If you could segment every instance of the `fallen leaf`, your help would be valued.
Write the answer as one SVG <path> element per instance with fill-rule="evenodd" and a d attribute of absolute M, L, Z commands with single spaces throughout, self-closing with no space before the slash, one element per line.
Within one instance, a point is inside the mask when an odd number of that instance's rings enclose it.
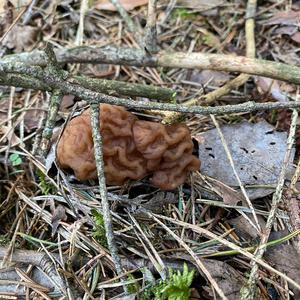
<path fill-rule="evenodd" d="M 229 220 L 228 223 L 235 229 L 235 233 L 240 237 L 238 238 L 242 238 L 246 241 L 249 241 L 254 242 L 252 241 L 260 239 L 260 235 L 257 231 L 249 222 L 244 216 L 239 216 L 237 217 Z M 266 228 L 265 227 L 265 222 L 262 216 L 261 215 L 257 215 L 258 222 L 262 229 Z M 248 214 L 248 217 L 254 222 L 253 216 L 250 214 Z"/>
<path fill-rule="evenodd" d="M 296 26 L 285 26 L 277 28 L 274 32 L 276 34 L 285 34 L 290 36 L 296 33 L 298 30 Z"/>
<path fill-rule="evenodd" d="M 129 11 L 137 7 L 145 5 L 148 3 L 148 0 L 119 0 L 120 4 L 128 11 Z M 108 0 L 99 0 L 95 2 L 94 7 L 95 8 L 100 10 L 117 11 L 114 5 Z"/>
<path fill-rule="evenodd" d="M 16 24 L 3 40 L 3 45 L 7 47 L 9 49 L 15 49 L 15 52 L 20 52 L 24 50 L 31 50 L 30 48 L 36 41 L 38 34 L 39 30 L 35 27 L 31 26 L 23 26 L 19 24 Z"/>
<path fill-rule="evenodd" d="M 74 102 L 75 96 L 71 95 L 64 95 L 60 105 L 60 110 L 64 112 L 68 112 L 70 108 L 74 105 L 75 101 Z"/>
<path fill-rule="evenodd" d="M 52 221 L 51 219 L 52 227 L 52 234 L 53 236 L 56 232 L 58 227 L 61 220 L 63 220 L 63 221 L 67 219 L 65 207 L 61 205 L 58 205 L 54 210 L 52 213 Z"/>
<path fill-rule="evenodd" d="M 274 54 L 274 59 L 292 65 L 299 65 L 300 63 L 300 58 L 299 54 L 295 51 L 290 51 L 285 54 L 281 53 L 283 52 L 275 53 Z"/>
<path fill-rule="evenodd" d="M 267 262 L 275 267 L 279 271 L 283 273 L 292 279 L 300 285 L 300 256 L 292 244 L 282 244 L 272 247 L 268 247 L 266 253 L 264 257 Z M 291 284 L 290 288 L 295 294 L 293 299 L 300 299 L 300 292 L 296 287 L 295 289 Z"/>
<path fill-rule="evenodd" d="M 296 42 L 299 43 L 300 43 L 300 31 L 297 32 L 291 36 L 291 39 Z"/>
<path fill-rule="evenodd" d="M 1 126 L 0 129 L 0 135 L 4 135 L 6 136 L 4 140 L 4 141 L 8 141 L 7 140 L 11 133 L 10 128 L 11 127 L 5 126 Z M 11 136 L 11 147 L 13 147 L 20 143 L 21 141 L 16 135 L 14 132 Z"/>
<path fill-rule="evenodd" d="M 267 20 L 262 23 L 265 25 L 291 25 L 298 26 L 298 25 L 300 21 L 300 11 L 285 11 L 283 12 L 279 12 L 275 14 L 274 15 L 274 16 Z"/>
<path fill-rule="evenodd" d="M 228 263 L 220 261 L 207 259 L 203 259 L 202 261 L 205 266 L 208 270 L 210 274 L 215 280 L 222 291 L 229 300 L 240 300 L 240 290 L 246 281 L 244 277 L 231 266 Z M 202 288 L 208 293 L 210 299 L 215 299 L 214 296 L 215 292 L 210 288 L 206 286 Z"/>
<path fill-rule="evenodd" d="M 274 187 L 267 188 L 266 185 L 276 186 L 282 166 L 286 148 L 287 137 L 287 133 L 283 132 L 276 132 L 274 127 L 266 122 L 263 121 L 255 124 L 244 122 L 232 125 L 226 125 L 221 128 L 234 162 L 235 168 L 243 185 L 247 186 L 247 191 L 250 199 L 254 199 L 265 196 L 274 192 Z M 218 133 L 216 129 L 213 129 L 199 134 L 196 136 L 202 138 L 203 142 L 199 144 L 199 157 L 201 161 L 201 168 L 200 170 L 202 174 L 216 179 L 236 189 L 239 185 L 233 171 L 226 154 Z M 293 149 L 290 161 L 292 164 L 294 157 L 295 151 Z M 263 187 L 257 187 L 257 185 L 263 185 Z"/>
<path fill-rule="evenodd" d="M 223 200 L 224 203 L 230 205 L 234 206 L 238 204 L 239 202 L 243 201 L 244 197 L 241 193 L 237 191 L 225 184 L 215 179 L 206 177 L 205 179 L 209 184 L 214 192 L 220 196 Z"/>
<path fill-rule="evenodd" d="M 256 79 L 256 84 L 258 88 L 258 91 L 264 94 L 268 93 L 272 95 L 273 98 L 279 102 L 287 102 L 288 100 L 286 93 L 283 92 L 280 87 L 279 82 L 280 81 L 269 78 L 260 76 L 257 76 Z"/>
<path fill-rule="evenodd" d="M 211 85 L 216 86 L 220 86 L 224 84 L 231 79 L 227 72 L 223 72 L 210 70 L 205 70 L 201 71 L 197 70 L 193 70 L 191 74 L 190 81 L 199 83 L 205 85 L 209 83 Z"/>
<path fill-rule="evenodd" d="M 11 3 L 10 1 L 0 1 L 0 16 L 1 14 L 0 23 L 0 29 L 1 31 L 0 33 L 3 37 L 3 35 L 8 29 L 13 22 L 14 18 L 14 7 Z"/>

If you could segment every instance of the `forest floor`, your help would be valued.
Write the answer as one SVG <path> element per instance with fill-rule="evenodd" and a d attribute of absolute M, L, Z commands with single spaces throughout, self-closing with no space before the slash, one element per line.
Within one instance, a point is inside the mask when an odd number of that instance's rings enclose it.
<path fill-rule="evenodd" d="M 0 299 L 15 299 L 274 299 L 300 299 L 300 255 L 299 174 L 300 128 L 297 110 L 282 109 L 241 111 L 218 114 L 186 114 L 178 116 L 152 110 L 128 109 L 140 119 L 158 122 L 184 123 L 189 127 L 194 146 L 193 154 L 201 160 L 200 170 L 189 174 L 184 184 L 173 190 L 163 191 L 151 185 L 148 177 L 118 186 L 106 186 L 113 228 L 114 249 L 106 237 L 106 217 L 103 211 L 103 193 L 96 180 L 80 182 L 55 164 L 55 152 L 48 152 L 45 161 L 37 154 L 44 145 L 41 138 L 47 114 L 51 109 L 51 93 L 35 86 L 20 85 L 14 77 L 10 80 L 8 76 L 19 71 L 8 72 L 0 64 Z M 156 18 L 158 56 L 163 58 L 163 53 L 183 52 L 187 57 L 194 52 L 206 54 L 232 55 L 233 65 L 236 57 L 244 56 L 281 63 L 294 67 L 300 66 L 300 1 L 210 0 L 178 0 L 174 1 L 157 1 Z M 148 0 L 120 0 L 133 23 L 133 31 L 125 17 L 108 0 L 23 1 L 0 1 L 1 56 L 4 62 L 8 56 L 17 62 L 21 54 L 39 49 L 44 51 L 47 43 L 58 52 L 77 47 L 79 53 L 86 46 L 141 49 L 150 55 L 140 44 L 147 22 Z M 161 92 L 170 93 L 166 100 L 150 100 L 162 103 L 200 105 L 206 107 L 238 105 L 251 101 L 258 105 L 265 104 L 288 105 L 299 100 L 299 87 L 281 73 L 274 79 L 261 76 L 266 70 L 257 73 L 249 68 L 250 76 L 221 66 L 216 69 L 160 65 L 114 62 L 103 58 L 102 64 L 87 60 L 60 63 L 60 67 L 69 77 L 84 76 L 98 80 L 105 79 L 127 83 L 135 91 L 135 84 L 161 88 Z M 54 113 L 54 134 L 50 146 L 54 149 L 61 129 L 66 120 L 89 105 L 88 101 L 68 93 L 63 96 L 57 114 Z M 111 96 L 151 105 L 147 91 L 138 95 L 124 94 L 115 90 L 103 92 Z M 40 87 L 44 81 L 38 78 Z M 300 79 L 300 68 L 296 71 Z M 256 61 L 258 66 L 264 62 Z"/>

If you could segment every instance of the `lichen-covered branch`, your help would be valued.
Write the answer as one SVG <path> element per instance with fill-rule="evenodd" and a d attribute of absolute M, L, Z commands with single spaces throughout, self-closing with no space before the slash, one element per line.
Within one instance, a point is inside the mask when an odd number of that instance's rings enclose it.
<path fill-rule="evenodd" d="M 129 83 L 118 81 L 112 80 L 98 79 L 88 78 L 84 76 L 76 76 L 68 80 L 70 82 L 78 84 L 82 86 L 101 93 L 105 93 L 111 95 L 121 94 L 120 95 L 135 97 L 136 96 L 142 97 L 146 97 L 151 99 L 155 99 L 163 101 L 172 101 L 176 97 L 176 93 L 174 90 L 167 88 L 162 88 L 154 86 L 141 84 Z"/>
<path fill-rule="evenodd" d="M 122 274 L 121 258 L 119 257 L 114 235 L 112 221 L 109 204 L 107 196 L 107 192 L 105 176 L 104 171 L 104 164 L 102 146 L 102 139 L 100 131 L 100 126 L 99 119 L 101 115 L 100 108 L 99 104 L 91 104 L 91 120 L 94 148 L 95 158 L 96 164 L 99 183 L 99 187 L 101 198 L 102 210 L 105 229 L 106 233 L 107 243 L 118 275 Z M 124 284 L 124 288 L 126 291 L 126 287 Z"/>
<path fill-rule="evenodd" d="M 150 99 L 154 99 L 162 101 L 173 101 L 176 97 L 176 93 L 173 89 L 165 88 L 157 87 L 157 86 L 129 83 L 113 80 L 89 78 L 85 76 L 75 76 L 66 80 L 71 83 L 76 84 L 94 91 L 111 95 L 121 95 L 133 97 L 145 97 Z M 11 85 L 31 89 L 41 90 L 45 91 L 49 91 L 52 89 L 43 81 L 26 75 L 22 75 L 7 73 L 2 73 L 0 76 L 0 85 Z"/>
<path fill-rule="evenodd" d="M 192 99 L 184 103 L 185 105 L 189 106 L 202 104 L 205 105 L 209 105 L 213 103 L 218 99 L 247 82 L 250 76 L 247 74 L 240 74 L 235 78 L 231 80 L 219 88 L 199 98 Z M 246 12 L 245 32 L 246 42 L 246 56 L 250 58 L 255 58 L 255 25 L 254 18 L 257 4 L 257 0 L 248 0 Z M 162 122 L 167 124 L 175 122 L 181 117 L 181 114 L 175 113 L 166 112 L 164 118 Z"/>
<path fill-rule="evenodd" d="M 148 3 L 148 10 L 147 23 L 145 28 L 145 32 L 144 41 L 145 47 L 149 53 L 153 54 L 157 52 L 158 51 L 157 40 L 156 18 L 156 8 L 157 0 L 149 0 Z"/>
<path fill-rule="evenodd" d="M 138 44 L 142 47 L 143 47 L 143 40 L 136 25 L 135 25 L 133 21 L 123 6 L 119 1 L 120 0 L 110 0 L 110 1 L 115 7 L 118 11 L 121 16 L 125 22 L 129 30 L 134 36 Z"/>
<path fill-rule="evenodd" d="M 300 107 L 300 102 L 280 102 L 256 103 L 251 101 L 235 105 L 217 106 L 211 107 L 193 106 L 189 107 L 178 104 L 160 103 L 156 102 L 134 101 L 131 99 L 123 99 L 96 92 L 76 84 L 71 83 L 67 81 L 63 81 L 52 75 L 41 67 L 35 66 L 30 66 L 20 63 L 8 63 L 0 62 L 0 78 L 4 77 L 7 78 L 6 73 L 17 73 L 25 75 L 23 79 L 18 82 L 9 81 L 9 85 L 15 86 L 19 83 L 24 83 L 25 79 L 29 77 L 35 84 L 37 79 L 43 82 L 49 91 L 59 90 L 64 94 L 71 94 L 85 100 L 92 102 L 105 103 L 117 105 L 138 110 L 152 110 L 173 111 L 177 112 L 207 115 L 211 114 L 218 115 L 234 113 L 249 112 L 265 110 L 284 109 L 282 108 L 299 109 Z"/>
<path fill-rule="evenodd" d="M 116 64 L 137 66 L 183 68 L 196 69 L 208 69 L 220 71 L 235 72 L 244 73 L 268 77 L 293 83 L 300 84 L 300 67 L 290 65 L 282 63 L 231 55 L 198 53 L 168 52 L 162 51 L 155 55 L 147 55 L 141 49 L 119 48 L 111 46 L 101 47 L 86 46 L 76 47 L 76 48 L 59 50 L 55 51 L 58 62 L 63 63 L 97 63 Z M 44 52 L 38 50 L 28 53 L 23 53 L 15 55 L 5 56 L 1 62 L 23 62 L 29 65 L 38 65 L 45 66 L 47 62 Z"/>
<path fill-rule="evenodd" d="M 63 96 L 63 92 L 58 89 L 54 89 L 51 96 L 50 100 L 50 104 L 48 113 L 45 126 L 43 130 L 40 151 L 41 157 L 45 157 L 49 148 L 50 140 L 52 136 L 55 125 L 56 119 L 60 104 L 62 100 Z M 62 80 L 65 78 L 66 74 L 60 67 L 56 59 L 55 54 L 51 45 L 47 44 L 45 51 L 48 58 L 48 65 L 46 69 L 51 75 L 56 77 Z"/>
<path fill-rule="evenodd" d="M 60 104 L 62 100 L 63 96 L 62 92 L 59 90 L 55 90 L 51 96 L 50 101 L 49 109 L 47 117 L 46 122 L 42 135 L 41 143 L 40 148 L 40 156 L 45 157 L 48 151 L 51 137 L 52 137 L 54 127 L 55 127 L 56 118 Z"/>

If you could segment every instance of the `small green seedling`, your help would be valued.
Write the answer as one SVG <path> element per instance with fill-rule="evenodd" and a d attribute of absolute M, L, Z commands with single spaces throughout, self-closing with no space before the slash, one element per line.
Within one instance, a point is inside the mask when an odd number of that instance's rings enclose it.
<path fill-rule="evenodd" d="M 10 155 L 9 158 L 9 159 L 12 164 L 12 166 L 17 166 L 21 164 L 22 164 L 22 158 L 18 155 L 20 154 L 14 153 Z"/>

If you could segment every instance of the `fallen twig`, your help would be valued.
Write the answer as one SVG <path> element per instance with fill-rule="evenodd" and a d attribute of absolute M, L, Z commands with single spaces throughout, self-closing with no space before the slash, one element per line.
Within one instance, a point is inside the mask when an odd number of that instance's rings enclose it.
<path fill-rule="evenodd" d="M 38 66 L 28 66 L 22 63 L 12 63 L 0 62 L 0 77 L 5 78 L 5 84 L 16 86 L 22 86 L 30 77 L 29 81 L 33 84 L 36 84 L 36 79 L 43 81 L 49 91 L 55 90 L 59 90 L 64 94 L 71 94 L 90 102 L 105 103 L 123 106 L 138 110 L 150 110 L 150 109 L 166 111 L 173 111 L 185 113 L 190 113 L 207 115 L 211 114 L 218 115 L 229 113 L 247 112 L 249 113 L 254 111 L 280 109 L 284 108 L 299 109 L 300 107 L 300 103 L 297 102 L 257 103 L 251 101 L 235 105 L 208 107 L 194 106 L 188 107 L 184 105 L 152 102 L 133 101 L 130 99 L 122 99 L 115 97 L 95 92 L 67 81 L 63 81 L 59 78 L 50 74 L 45 70 Z M 8 73 L 13 73 L 23 74 L 28 76 L 19 76 L 9 77 Z"/>
<path fill-rule="evenodd" d="M 276 218 L 276 214 L 278 207 L 279 202 L 281 201 L 283 190 L 284 183 L 290 159 L 291 153 L 295 139 L 296 127 L 298 115 L 298 110 L 293 110 L 291 121 L 290 129 L 287 143 L 287 147 L 281 172 L 279 178 L 275 193 L 274 192 L 272 200 L 271 209 L 267 221 L 266 226 L 263 230 L 260 243 L 254 255 L 256 259 L 262 259 L 267 246 L 266 245 L 270 235 L 272 227 Z M 257 294 L 256 293 L 257 290 L 256 285 L 258 278 L 258 266 L 257 261 L 253 260 L 251 262 L 251 270 L 247 284 L 241 291 L 241 299 L 244 300 L 256 299 Z"/>
<path fill-rule="evenodd" d="M 153 54 L 157 52 L 158 51 L 157 40 L 156 19 L 156 8 L 157 0 L 149 0 L 148 3 L 148 11 L 147 24 L 146 24 L 144 40 L 145 47 L 149 53 Z"/>
<path fill-rule="evenodd" d="M 195 52 L 191 53 L 179 52 L 168 52 L 162 51 L 155 55 L 145 54 L 141 49 L 123 48 L 119 48 L 111 46 L 101 47 L 83 46 L 70 49 L 59 49 L 55 51 L 57 59 L 59 63 L 91 63 L 96 64 L 101 63 L 137 66 L 181 68 L 194 69 L 207 69 L 230 72 L 237 72 L 268 77 L 297 84 L 300 84 L 300 67 L 290 65 L 282 63 L 258 59 L 248 58 L 240 56 L 216 54 L 199 53 Z M 11 62 L 23 62 L 28 65 L 37 65 L 44 66 L 48 63 L 44 51 L 36 50 L 32 52 L 6 56 L 2 58 L 2 63 Z"/>
<path fill-rule="evenodd" d="M 100 108 L 98 104 L 92 104 L 91 109 L 91 121 L 93 137 L 94 144 L 95 160 L 96 164 L 99 183 L 99 187 L 101 198 L 102 208 L 107 244 L 118 275 L 122 274 L 121 258 L 119 257 L 114 235 L 112 221 L 109 204 L 107 197 L 107 192 L 105 176 L 104 171 L 104 165 L 102 147 L 102 138 L 100 132 L 100 126 L 99 119 L 101 115 Z M 126 285 L 123 285 L 124 291 L 127 292 L 127 288 Z"/>
<path fill-rule="evenodd" d="M 237 88 L 242 85 L 251 77 L 247 74 L 241 74 L 235 78 L 216 90 L 213 91 L 199 98 L 193 99 L 183 103 L 188 106 L 197 105 L 209 105 L 213 103 L 218 99 L 223 96 L 227 94 L 232 90 Z M 245 30 L 246 42 L 246 56 L 250 58 L 255 58 L 255 37 L 254 30 L 255 26 L 254 19 L 256 8 L 257 0 L 248 0 L 246 14 Z M 166 112 L 164 118 L 162 122 L 167 124 L 172 123 L 179 119 L 182 115 L 178 113 Z"/>
<path fill-rule="evenodd" d="M 129 30 L 134 36 L 137 42 L 142 49 L 143 47 L 143 41 L 142 37 L 133 21 L 127 12 L 119 1 L 120 0 L 110 0 L 110 1 L 115 7 L 118 11 L 121 17 L 122 17 L 126 24 Z"/>

